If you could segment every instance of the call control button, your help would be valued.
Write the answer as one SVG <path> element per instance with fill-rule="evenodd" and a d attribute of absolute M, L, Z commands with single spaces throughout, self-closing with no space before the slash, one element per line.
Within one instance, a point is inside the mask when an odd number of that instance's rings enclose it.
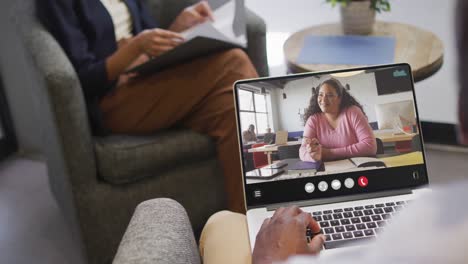
<path fill-rule="evenodd" d="M 323 192 L 327 191 L 328 187 L 328 183 L 324 181 L 320 181 L 322 182 L 319 182 L 318 187 L 319 190 Z"/>
<path fill-rule="evenodd" d="M 345 187 L 349 189 L 353 188 L 355 183 L 354 184 L 354 180 L 351 178 L 347 178 L 344 183 Z"/>
<path fill-rule="evenodd" d="M 315 189 L 315 187 L 313 183 L 307 183 L 305 186 L 305 191 L 308 193 L 312 193 Z"/>
<path fill-rule="evenodd" d="M 360 176 L 358 179 L 358 183 L 360 187 L 366 187 L 368 185 L 368 181 L 367 177 L 363 176 Z"/>
<path fill-rule="evenodd" d="M 341 187 L 341 183 L 340 181 L 335 179 L 335 180 L 332 181 L 331 185 L 332 189 L 337 190 L 339 190 Z"/>

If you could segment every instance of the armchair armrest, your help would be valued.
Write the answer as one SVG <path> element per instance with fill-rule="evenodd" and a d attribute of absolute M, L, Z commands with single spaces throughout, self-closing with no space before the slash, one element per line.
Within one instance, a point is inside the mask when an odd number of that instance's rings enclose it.
<path fill-rule="evenodd" d="M 189 263 L 200 264 L 200 257 L 195 240 L 189 219 L 185 210 L 181 205 L 172 199 L 161 198 L 146 201 L 138 205 L 120 244 L 116 255 L 112 264 L 181 263 Z"/>

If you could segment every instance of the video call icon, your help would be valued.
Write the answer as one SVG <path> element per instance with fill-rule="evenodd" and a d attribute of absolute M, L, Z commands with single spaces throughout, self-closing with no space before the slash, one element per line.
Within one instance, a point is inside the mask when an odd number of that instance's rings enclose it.
<path fill-rule="evenodd" d="M 312 193 L 315 189 L 315 187 L 313 183 L 307 183 L 305 186 L 305 191 L 308 193 Z"/>
<path fill-rule="evenodd" d="M 368 181 L 367 177 L 363 176 L 360 176 L 358 179 L 358 183 L 360 187 L 366 187 L 368 185 Z"/>
<path fill-rule="evenodd" d="M 322 182 L 319 182 L 318 187 L 319 190 L 323 192 L 327 191 L 328 187 L 328 183 L 324 181 L 320 181 Z"/>

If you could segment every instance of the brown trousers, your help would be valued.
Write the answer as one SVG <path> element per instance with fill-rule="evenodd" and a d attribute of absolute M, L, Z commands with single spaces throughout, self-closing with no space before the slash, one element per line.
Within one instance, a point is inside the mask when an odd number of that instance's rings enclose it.
<path fill-rule="evenodd" d="M 100 107 L 103 113 L 105 125 L 116 133 L 146 134 L 162 129 L 171 127 L 177 124 L 208 135 L 216 140 L 218 157 L 223 170 L 229 210 L 240 212 L 245 212 L 243 200 L 239 150 L 237 138 L 233 93 L 233 84 L 236 80 L 256 77 L 257 73 L 246 54 L 241 49 L 233 49 L 197 59 L 171 68 L 148 77 L 136 78 L 121 86 L 101 100 Z"/>

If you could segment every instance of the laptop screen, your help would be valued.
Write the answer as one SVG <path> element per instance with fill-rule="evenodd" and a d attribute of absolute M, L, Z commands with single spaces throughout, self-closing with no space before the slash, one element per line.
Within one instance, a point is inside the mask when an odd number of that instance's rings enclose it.
<path fill-rule="evenodd" d="M 235 87 L 236 107 L 246 202 L 248 207 L 262 206 L 269 204 L 315 199 L 417 187 L 428 182 L 413 83 L 410 66 L 406 64 L 389 65 L 325 72 L 246 80 L 236 82 Z M 278 140 L 286 135 L 287 140 Z"/>

